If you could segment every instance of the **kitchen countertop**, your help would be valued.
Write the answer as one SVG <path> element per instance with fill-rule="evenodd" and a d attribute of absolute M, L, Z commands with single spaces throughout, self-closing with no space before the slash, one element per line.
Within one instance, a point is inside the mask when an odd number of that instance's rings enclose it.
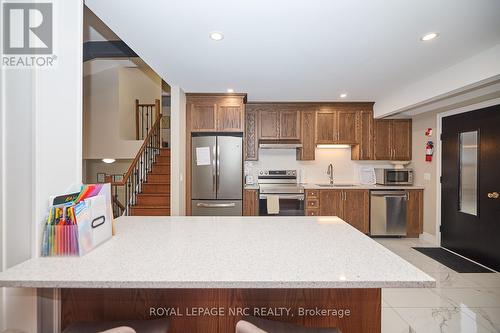
<path fill-rule="evenodd" d="M 34 258 L 0 273 L 0 287 L 61 288 L 332 288 L 435 287 L 435 280 L 429 276 L 337 217 L 121 217 L 116 220 L 117 235 L 83 257 L 66 257 Z"/>
<path fill-rule="evenodd" d="M 315 183 L 306 183 L 301 185 L 306 189 L 358 189 L 381 190 L 391 190 L 398 189 L 402 190 L 409 189 L 424 189 L 424 186 L 412 185 L 380 185 L 354 184 L 354 186 L 342 186 L 342 183 L 333 183 L 336 185 L 333 187 L 327 187 L 319 186 Z M 319 184 L 328 184 L 327 182 Z"/>
<path fill-rule="evenodd" d="M 358 184 L 354 184 L 354 186 L 342 186 L 342 184 L 334 184 L 337 186 L 332 187 L 328 187 L 318 186 L 318 183 L 304 183 L 300 185 L 307 189 L 361 189 L 378 190 L 382 190 L 387 189 L 385 190 L 402 189 L 402 190 L 409 189 L 424 189 L 424 186 L 414 185 L 395 185 L 391 186 L 383 185 L 374 185 Z M 245 185 L 244 188 L 246 190 L 259 190 L 259 184 L 254 184 L 252 185 Z M 319 184 L 327 184 L 326 182 Z"/>

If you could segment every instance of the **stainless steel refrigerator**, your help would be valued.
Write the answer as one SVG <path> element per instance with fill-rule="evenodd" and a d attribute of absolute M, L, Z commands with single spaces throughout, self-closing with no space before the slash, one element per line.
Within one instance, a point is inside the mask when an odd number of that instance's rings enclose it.
<path fill-rule="evenodd" d="M 191 180 L 192 216 L 242 216 L 242 183 L 243 174 L 242 137 L 220 135 L 218 136 L 192 136 L 192 163 L 191 168 L 192 176 Z"/>

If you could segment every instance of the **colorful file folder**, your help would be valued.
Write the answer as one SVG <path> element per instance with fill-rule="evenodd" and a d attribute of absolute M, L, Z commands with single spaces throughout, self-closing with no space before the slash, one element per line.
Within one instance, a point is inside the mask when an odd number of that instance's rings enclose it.
<path fill-rule="evenodd" d="M 55 197 L 52 201 L 44 231 L 41 254 L 44 256 L 82 256 L 112 237 L 112 222 L 113 218 L 112 214 L 110 184 L 92 184 L 90 185 L 83 185 L 80 192 Z"/>

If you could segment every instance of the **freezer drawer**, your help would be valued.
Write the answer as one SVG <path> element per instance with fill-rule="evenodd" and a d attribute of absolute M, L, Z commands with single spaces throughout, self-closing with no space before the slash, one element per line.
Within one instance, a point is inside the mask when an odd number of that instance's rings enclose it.
<path fill-rule="evenodd" d="M 399 191 L 371 191 L 370 214 L 370 235 L 375 236 L 407 236 L 407 197 L 405 191 Z"/>
<path fill-rule="evenodd" d="M 242 200 L 192 200 L 192 216 L 242 216 Z"/>

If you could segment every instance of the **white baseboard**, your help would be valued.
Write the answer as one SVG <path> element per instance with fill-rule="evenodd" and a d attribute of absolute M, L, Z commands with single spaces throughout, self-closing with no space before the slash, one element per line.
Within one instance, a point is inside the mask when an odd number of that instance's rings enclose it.
<path fill-rule="evenodd" d="M 433 235 L 429 233 L 425 232 L 423 232 L 419 237 L 419 239 L 437 246 L 438 244 L 436 235 Z"/>

